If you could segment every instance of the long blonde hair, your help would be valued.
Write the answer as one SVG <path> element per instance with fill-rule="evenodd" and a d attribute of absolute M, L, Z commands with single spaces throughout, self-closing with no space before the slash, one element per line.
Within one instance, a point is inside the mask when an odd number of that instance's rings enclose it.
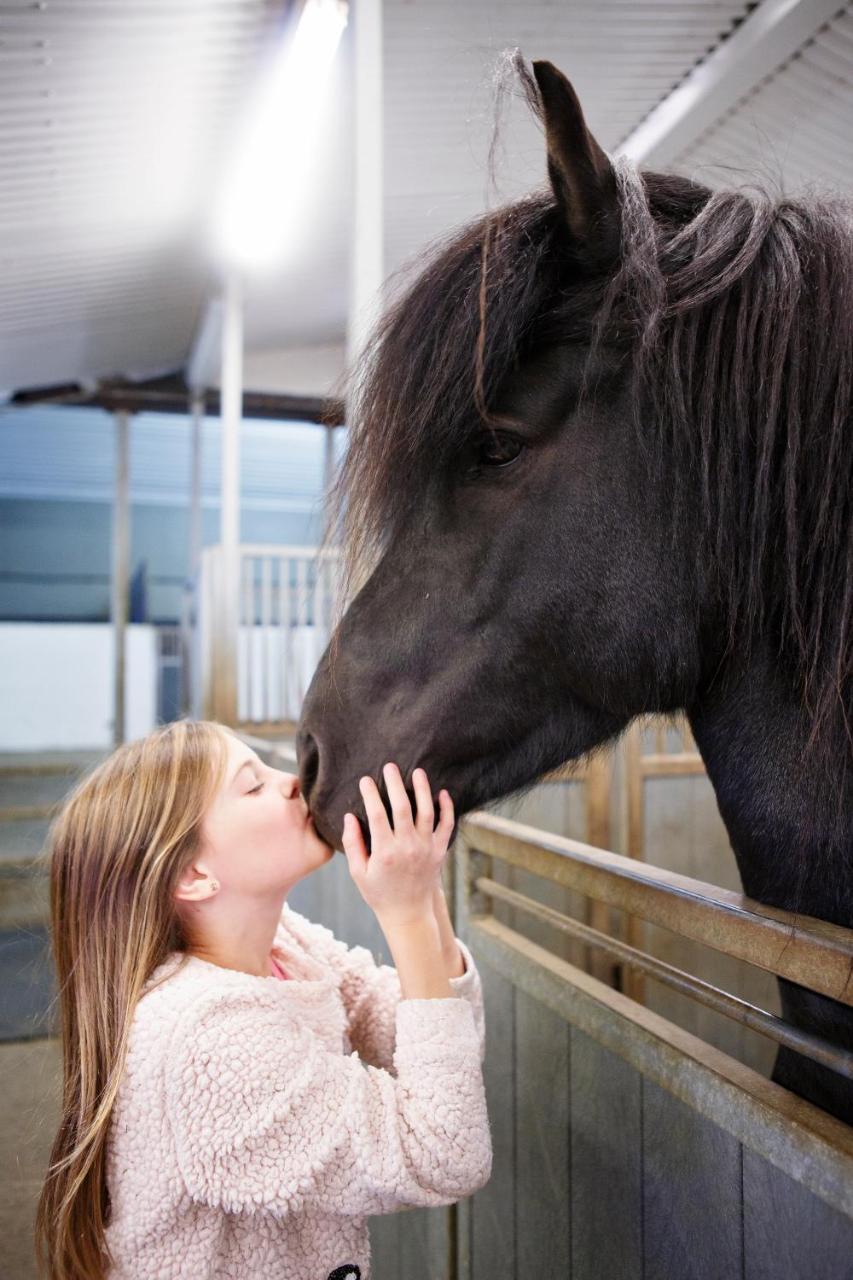
<path fill-rule="evenodd" d="M 225 729 L 211 722 L 179 721 L 118 749 L 76 788 L 51 826 L 46 853 L 50 861 L 51 925 L 62 1038 L 63 1082 L 62 1114 L 36 1216 L 36 1246 L 40 1264 L 52 1280 L 102 1280 L 111 1262 L 104 1233 L 109 1220 L 106 1157 L 109 1122 L 125 1064 L 131 1022 L 145 982 L 172 951 L 186 951 L 190 943 L 172 897 L 178 878 L 197 850 L 202 820 L 223 774 L 226 754 Z"/>

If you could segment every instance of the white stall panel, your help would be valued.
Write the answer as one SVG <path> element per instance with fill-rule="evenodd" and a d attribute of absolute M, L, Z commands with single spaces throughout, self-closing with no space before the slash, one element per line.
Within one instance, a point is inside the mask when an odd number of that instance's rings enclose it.
<path fill-rule="evenodd" d="M 0 623 L 0 751 L 108 748 L 113 741 L 113 630 L 109 624 Z M 146 625 L 131 625 L 127 628 L 126 693 L 127 737 L 141 737 L 157 724 L 157 629 Z"/>

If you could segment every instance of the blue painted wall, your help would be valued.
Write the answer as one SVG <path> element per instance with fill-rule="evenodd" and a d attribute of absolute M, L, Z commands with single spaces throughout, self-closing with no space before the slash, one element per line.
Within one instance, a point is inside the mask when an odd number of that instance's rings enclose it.
<path fill-rule="evenodd" d="M 104 412 L 50 407 L 0 412 L 0 620 L 103 620 L 109 617 L 112 501 L 115 452 L 113 419 Z M 176 622 L 180 615 L 182 585 L 187 574 L 189 527 L 190 424 L 186 417 L 141 414 L 131 420 L 130 478 L 131 494 L 131 572 L 146 567 L 148 620 L 163 623 Z M 321 536 L 324 429 L 310 424 L 245 421 L 241 439 L 242 540 L 260 543 L 314 545 Z M 203 426 L 202 491 L 203 542 L 207 546 L 219 540 L 219 422 L 208 418 Z M 336 455 L 344 448 L 345 431 L 336 431 Z"/>

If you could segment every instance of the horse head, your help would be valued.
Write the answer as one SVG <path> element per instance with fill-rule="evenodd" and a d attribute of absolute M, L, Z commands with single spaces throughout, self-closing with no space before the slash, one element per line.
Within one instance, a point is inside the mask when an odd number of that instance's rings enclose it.
<path fill-rule="evenodd" d="M 361 811 L 357 780 L 395 759 L 406 777 L 420 763 L 436 789 L 447 787 L 461 813 L 530 784 L 547 771 L 613 738 L 639 713 L 688 710 L 741 864 L 760 867 L 754 882 L 781 901 L 794 893 L 774 886 L 781 847 L 846 846 L 849 798 L 853 600 L 853 451 L 849 446 L 853 254 L 848 207 L 810 197 L 798 201 L 742 190 L 714 191 L 684 177 L 645 172 L 609 158 L 591 135 L 572 86 L 551 63 L 519 68 L 529 101 L 544 125 L 550 189 L 485 216 L 444 245 L 381 323 L 351 398 L 350 448 L 342 477 L 351 563 L 370 569 L 334 635 L 306 698 L 298 740 L 303 787 L 319 829 L 337 844 L 345 810 Z M 780 756 L 780 734 L 810 774 Z"/>
<path fill-rule="evenodd" d="M 613 737 L 637 714 L 681 707 L 712 657 L 699 639 L 712 630 L 713 592 L 696 577 L 694 539 L 689 528 L 675 545 L 670 535 L 674 483 L 665 459 L 652 459 L 637 426 L 636 382 L 631 364 L 636 325 L 618 301 L 603 327 L 602 310 L 623 261 L 619 183 L 614 166 L 591 135 L 571 84 L 549 63 L 536 63 L 529 89 L 545 125 L 550 191 L 481 219 L 440 252 L 382 324 L 356 407 L 344 480 L 351 524 L 371 545 L 373 569 L 343 618 L 308 691 L 299 734 L 302 784 L 319 829 L 338 844 L 345 810 L 361 811 L 356 781 L 395 759 L 407 780 L 416 764 L 425 767 L 435 790 L 448 788 L 460 814 L 520 787 Z M 660 179 L 657 201 L 669 224 L 692 217 L 709 193 L 682 179 Z"/>

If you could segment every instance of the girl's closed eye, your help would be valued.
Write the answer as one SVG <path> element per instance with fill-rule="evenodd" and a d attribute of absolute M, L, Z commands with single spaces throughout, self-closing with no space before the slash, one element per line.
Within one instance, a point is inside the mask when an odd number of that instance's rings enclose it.
<path fill-rule="evenodd" d="M 254 787 L 249 790 L 246 794 L 250 795 L 255 794 L 261 791 L 264 785 L 263 780 Z"/>

